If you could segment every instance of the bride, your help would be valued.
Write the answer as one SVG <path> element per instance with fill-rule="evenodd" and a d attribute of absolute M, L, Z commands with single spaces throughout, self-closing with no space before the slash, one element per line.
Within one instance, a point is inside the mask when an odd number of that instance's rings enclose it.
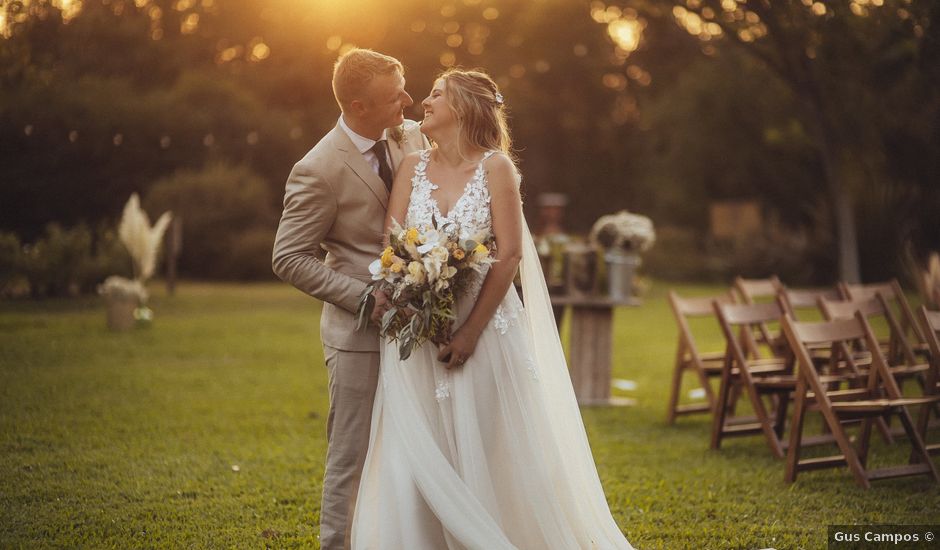
<path fill-rule="evenodd" d="M 352 529 L 352 547 L 371 550 L 506 549 L 631 549 L 611 515 L 595 467 L 571 384 L 532 239 L 522 214 L 518 172 L 509 154 L 510 142 L 501 93 L 488 75 L 474 71 L 451 70 L 442 75 L 422 104 L 426 113 L 421 130 L 438 145 L 404 159 L 394 182 L 385 226 L 402 219 L 408 227 L 433 224 L 467 238 L 483 230 L 495 235 L 497 261 L 458 298 L 456 328 L 449 343 L 439 349 L 429 343 L 417 349 L 405 361 L 400 360 L 395 342 L 387 341 L 382 346 L 379 384 L 374 404 L 369 449 L 361 479 Z M 521 263 L 525 307 L 511 283 Z"/>

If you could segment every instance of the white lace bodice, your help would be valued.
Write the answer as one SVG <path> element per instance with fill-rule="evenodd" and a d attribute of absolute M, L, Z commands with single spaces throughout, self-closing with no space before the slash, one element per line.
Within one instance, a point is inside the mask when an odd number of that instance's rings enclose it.
<path fill-rule="evenodd" d="M 436 199 L 432 198 L 432 192 L 439 187 L 429 180 L 426 173 L 431 150 L 422 150 L 420 154 L 420 160 L 416 166 L 412 182 L 412 189 L 405 222 L 408 227 L 430 226 L 434 225 L 446 231 L 457 231 L 461 239 L 471 238 L 482 233 L 492 236 L 492 221 L 490 209 L 490 196 L 483 164 L 495 151 L 486 152 L 470 180 L 466 183 L 463 193 L 454 204 L 446 216 L 441 211 Z"/>

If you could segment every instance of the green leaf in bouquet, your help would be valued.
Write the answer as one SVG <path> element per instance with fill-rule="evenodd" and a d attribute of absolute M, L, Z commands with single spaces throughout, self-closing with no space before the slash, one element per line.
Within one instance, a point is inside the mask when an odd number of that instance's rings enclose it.
<path fill-rule="evenodd" d="M 409 323 L 408 330 L 412 334 L 417 336 L 419 335 L 423 335 L 423 331 L 421 330 L 423 323 L 423 318 L 425 317 L 421 312 L 412 316 Z"/>
<path fill-rule="evenodd" d="M 467 239 L 462 241 L 461 245 L 465 252 L 471 252 L 480 244 L 476 241 L 471 239 Z"/>
<path fill-rule="evenodd" d="M 407 360 L 410 356 L 412 352 L 415 345 L 416 341 L 413 337 L 410 336 L 402 339 L 399 346 L 399 357 L 401 361 Z"/>
<path fill-rule="evenodd" d="M 397 307 L 392 307 L 386 311 L 382 318 L 381 325 L 381 331 L 383 335 L 387 335 L 391 324 L 394 320 L 399 310 Z"/>
<path fill-rule="evenodd" d="M 367 325 L 370 319 L 375 306 L 375 298 L 373 294 L 374 289 L 374 285 L 370 284 L 366 288 L 360 300 L 357 310 L 357 330 L 363 330 Z"/>

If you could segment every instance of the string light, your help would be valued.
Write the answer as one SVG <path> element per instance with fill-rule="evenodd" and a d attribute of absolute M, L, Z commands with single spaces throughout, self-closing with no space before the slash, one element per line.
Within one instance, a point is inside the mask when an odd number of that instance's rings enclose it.
<path fill-rule="evenodd" d="M 255 129 L 245 134 L 245 142 L 249 145 L 258 145 L 261 141 L 261 133 Z M 117 147 L 123 145 L 127 139 L 126 135 L 122 132 L 117 132 L 112 135 L 109 140 L 112 145 Z M 301 139 L 304 135 L 303 127 L 298 126 L 294 126 L 287 133 L 288 138 L 295 141 Z M 159 139 L 158 144 L 161 149 L 167 149 L 173 144 L 173 137 L 168 134 L 164 134 Z M 206 147 L 213 147 L 216 143 L 215 134 L 210 132 L 204 135 L 200 142 Z M 67 133 L 67 140 L 72 144 L 77 143 L 82 134 L 82 130 L 72 129 Z M 37 134 L 36 127 L 34 124 L 27 124 L 23 126 L 23 132 L 25 136 L 32 137 Z"/>

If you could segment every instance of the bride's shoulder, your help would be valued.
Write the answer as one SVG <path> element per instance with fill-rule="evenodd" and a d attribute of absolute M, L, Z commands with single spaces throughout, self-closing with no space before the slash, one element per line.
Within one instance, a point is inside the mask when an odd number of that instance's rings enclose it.
<path fill-rule="evenodd" d="M 519 178 L 519 172 L 513 160 L 505 152 L 497 151 L 489 155 L 483 162 L 483 166 L 486 173 L 487 182 L 491 188 L 507 185 L 516 186 Z"/>
<path fill-rule="evenodd" d="M 407 154 L 403 157 L 398 169 L 400 171 L 408 171 L 409 174 L 415 169 L 419 162 L 423 160 L 424 151 L 418 150 L 419 151 L 414 151 Z"/>

